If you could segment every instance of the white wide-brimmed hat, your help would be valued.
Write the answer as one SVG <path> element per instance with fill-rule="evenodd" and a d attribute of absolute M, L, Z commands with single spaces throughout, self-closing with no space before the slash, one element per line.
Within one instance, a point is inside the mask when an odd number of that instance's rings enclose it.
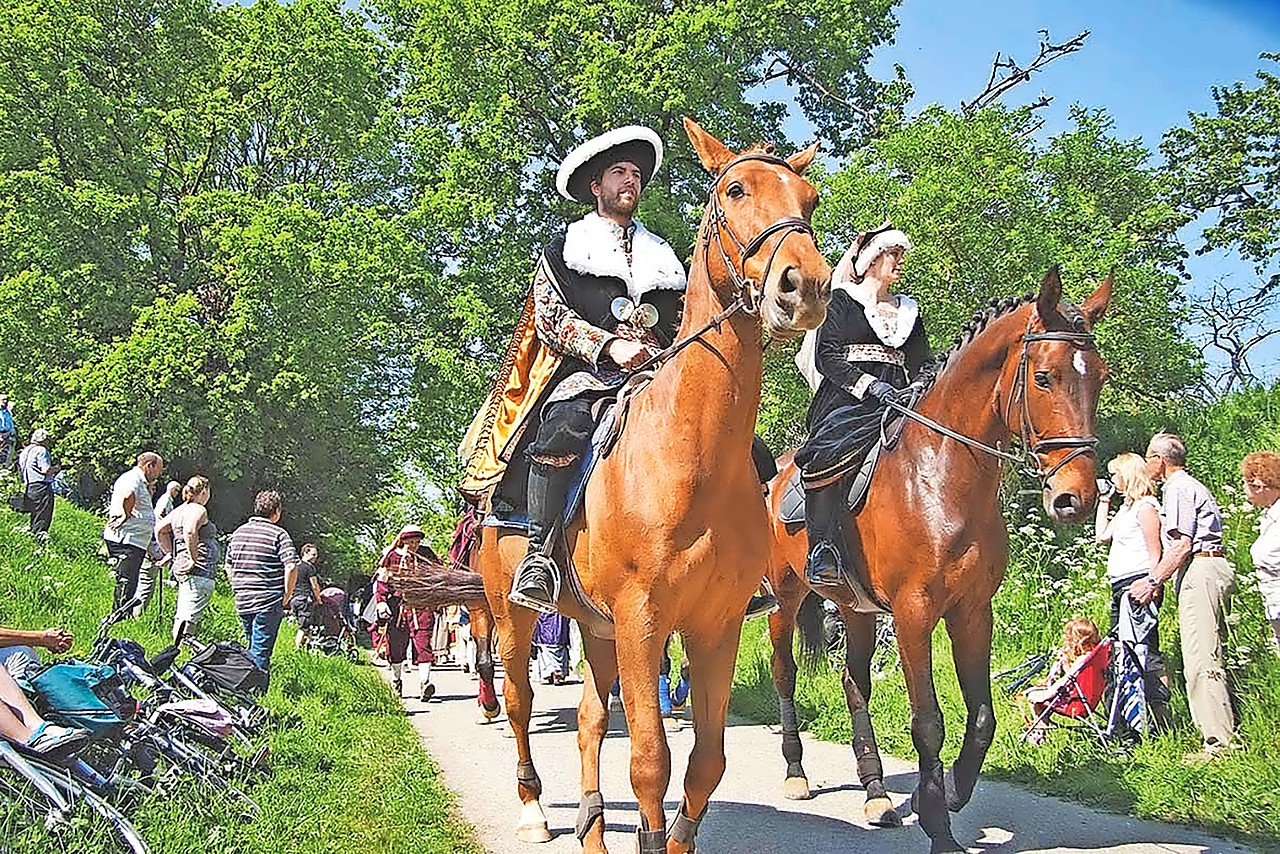
<path fill-rule="evenodd" d="M 661 165 L 664 147 L 657 133 L 647 127 L 632 125 L 612 130 L 587 141 L 569 153 L 557 171 L 556 186 L 559 193 L 567 199 L 594 206 L 595 202 L 589 185 L 607 165 L 624 160 L 634 163 L 640 170 L 642 177 L 642 186 L 647 184 Z"/>

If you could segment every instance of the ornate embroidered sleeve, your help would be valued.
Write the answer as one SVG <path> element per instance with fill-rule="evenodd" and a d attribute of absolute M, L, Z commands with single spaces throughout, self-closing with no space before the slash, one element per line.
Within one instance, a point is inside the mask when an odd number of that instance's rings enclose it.
<path fill-rule="evenodd" d="M 859 369 L 848 361 L 845 354 L 849 341 L 844 333 L 845 319 L 843 313 L 837 316 L 830 315 L 818 331 L 815 348 L 815 364 L 818 371 L 822 376 L 861 400 L 875 377 Z"/>
<path fill-rule="evenodd" d="M 588 322 L 573 310 L 563 299 L 552 278 L 552 273 L 543 259 L 539 264 L 534 280 L 535 326 L 539 339 L 550 348 L 559 353 L 576 357 L 593 365 L 597 365 L 605 347 L 616 336 Z"/>

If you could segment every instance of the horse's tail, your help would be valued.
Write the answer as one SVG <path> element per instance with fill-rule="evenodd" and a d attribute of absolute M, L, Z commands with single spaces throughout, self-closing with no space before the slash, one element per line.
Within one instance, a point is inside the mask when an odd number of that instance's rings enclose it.
<path fill-rule="evenodd" d="M 800 649 L 801 663 L 809 669 L 815 669 L 825 660 L 826 642 L 824 623 L 825 619 L 825 610 L 822 604 L 823 600 L 818 594 L 811 591 L 801 603 L 796 616 L 796 624 L 800 633 L 801 645 Z"/>

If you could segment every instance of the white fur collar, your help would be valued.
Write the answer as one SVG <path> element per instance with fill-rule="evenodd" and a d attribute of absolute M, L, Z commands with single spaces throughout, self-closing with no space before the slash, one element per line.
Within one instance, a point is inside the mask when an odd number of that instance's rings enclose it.
<path fill-rule="evenodd" d="M 919 304 L 912 298 L 904 294 L 897 294 L 898 312 L 893 327 L 877 312 L 872 310 L 877 298 L 863 286 L 850 282 L 842 282 L 835 286 L 846 291 L 862 307 L 869 324 L 884 345 L 898 349 L 904 345 L 916 322 L 919 314 Z"/>
<path fill-rule="evenodd" d="M 635 230 L 632 239 L 632 261 L 630 267 L 618 236 L 618 227 L 593 212 L 568 226 L 564 247 L 563 260 L 568 267 L 583 274 L 622 279 L 626 283 L 629 297 L 634 301 L 649 291 L 662 289 L 683 291 L 686 286 L 686 274 L 682 263 L 664 240 L 648 230 L 637 220 L 633 220 Z"/>

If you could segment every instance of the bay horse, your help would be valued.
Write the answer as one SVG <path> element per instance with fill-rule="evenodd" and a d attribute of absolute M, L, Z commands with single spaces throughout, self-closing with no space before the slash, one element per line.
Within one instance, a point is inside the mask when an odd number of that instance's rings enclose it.
<path fill-rule="evenodd" d="M 715 176 L 693 254 L 679 340 L 696 339 L 663 364 L 648 387 L 633 396 L 626 429 L 610 454 L 598 463 L 587 487 L 582 518 L 567 527 L 564 538 L 586 595 L 613 619 L 614 641 L 591 636 L 587 616 L 566 605 L 563 614 L 581 621 L 587 670 L 578 715 L 582 800 L 579 833 L 585 852 L 605 852 L 603 800 L 599 792 L 599 755 L 608 724 L 608 694 L 616 674 L 620 678 L 631 742 L 630 779 L 639 807 L 638 839 L 641 853 L 693 851 L 697 825 L 725 769 L 724 733 L 732 674 L 746 605 L 764 573 L 769 549 L 767 513 L 750 452 L 764 374 L 761 322 L 772 336 L 790 336 L 821 325 L 830 296 L 830 266 L 818 250 L 809 221 L 819 197 L 802 175 L 816 154 L 816 145 L 783 159 L 758 146 L 738 155 L 687 117 L 684 128 L 703 166 Z M 482 574 L 499 637 L 497 644 L 505 670 L 505 701 L 518 753 L 517 786 L 522 808 L 516 836 L 529 842 L 551 839 L 539 798 L 543 788 L 532 761 L 528 729 L 533 694 L 527 671 L 535 612 L 508 602 L 514 568 L 526 551 L 526 538 L 518 532 L 485 527 L 473 555 L 472 567 Z M 655 691 L 664 642 L 673 629 L 681 631 L 691 665 L 695 740 L 684 781 L 684 801 L 667 839 L 663 801 L 671 773 L 669 749 Z"/>
<path fill-rule="evenodd" d="M 976 443 L 968 444 L 908 418 L 895 448 L 882 454 L 864 507 L 847 528 L 848 550 L 875 598 L 890 606 L 912 711 L 911 736 L 919 756 L 920 780 L 913 801 L 934 852 L 963 850 L 953 839 L 948 814 L 967 804 L 996 729 L 989 682 L 993 622 L 991 602 L 1007 567 L 1007 534 L 998 499 L 1003 462 L 1013 455 L 998 448 L 1011 435 L 1021 438 L 1029 466 L 1042 481 L 1044 510 L 1054 522 L 1080 522 L 1096 503 L 1094 418 L 1106 367 L 1093 345 L 1092 326 L 1103 316 L 1113 292 L 1110 275 L 1080 307 L 1061 301 L 1061 284 L 1056 267 L 1044 277 L 1038 295 L 995 302 L 974 317 L 951 349 L 934 360 L 938 370 L 916 411 Z M 786 797 L 801 800 L 811 796 L 804 769 L 794 699 L 797 669 L 792 647 L 798 612 L 807 649 L 820 649 L 821 612 L 803 577 L 809 543 L 803 530 L 779 520 L 781 498 L 795 465 L 787 454 L 769 498 L 773 538 L 769 575 L 781 607 L 770 619 L 773 680 L 779 696 Z M 868 709 L 876 614 L 855 612 L 852 591 L 825 587 L 819 592 L 837 604 L 846 628 L 846 652 L 842 683 L 852 721 L 855 762 L 866 796 L 864 819 L 880 827 L 902 824 L 884 787 L 882 766 Z M 931 636 L 943 618 L 951 639 L 953 660 L 968 713 L 962 749 L 945 782 L 940 756 L 945 729 L 933 682 Z"/>

